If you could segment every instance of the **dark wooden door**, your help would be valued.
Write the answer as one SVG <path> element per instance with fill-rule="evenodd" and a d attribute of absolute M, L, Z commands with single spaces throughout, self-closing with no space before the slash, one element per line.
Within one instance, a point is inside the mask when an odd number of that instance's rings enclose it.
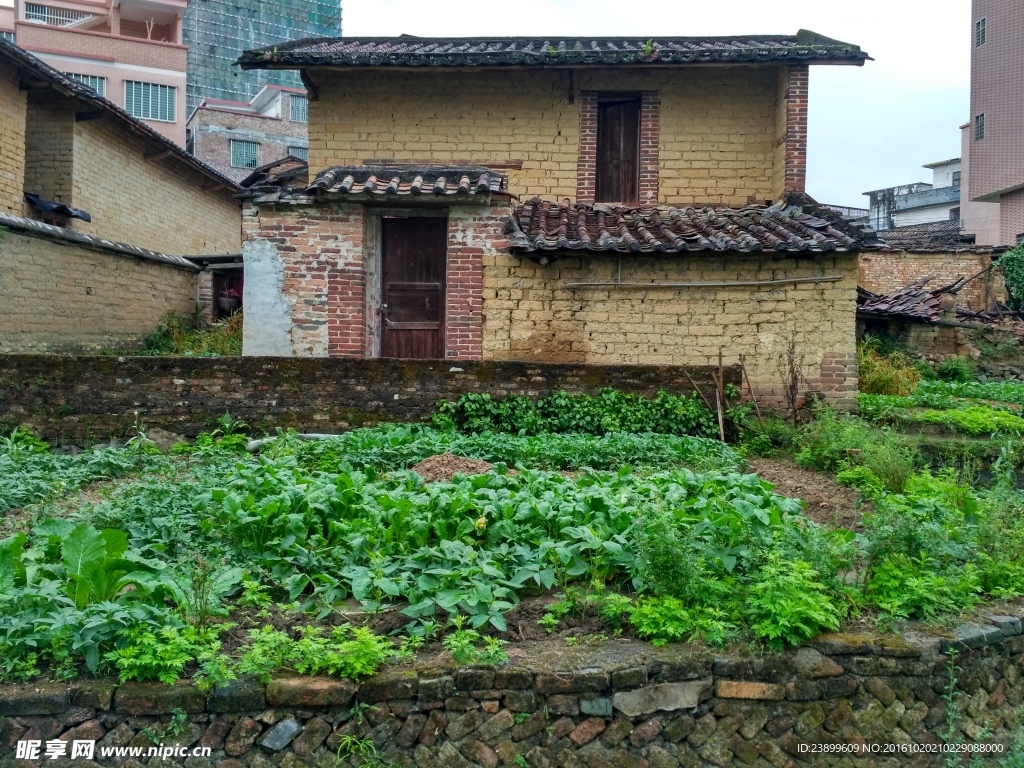
<path fill-rule="evenodd" d="M 391 358 L 420 359 L 439 359 L 444 357 L 447 219 L 442 217 L 410 217 L 406 218 L 383 218 L 382 223 L 382 299 L 381 356 Z"/>
<path fill-rule="evenodd" d="M 637 202 L 639 181 L 639 135 L 640 101 L 636 99 L 624 99 L 599 103 L 597 129 L 597 160 L 595 202 Z"/>

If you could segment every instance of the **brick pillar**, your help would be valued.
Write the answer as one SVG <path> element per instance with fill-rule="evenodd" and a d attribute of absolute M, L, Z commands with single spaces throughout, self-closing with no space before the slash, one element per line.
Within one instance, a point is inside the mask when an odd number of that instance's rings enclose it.
<path fill-rule="evenodd" d="M 834 406 L 838 411 L 857 413 L 858 365 L 856 352 L 852 350 L 847 352 L 826 352 L 822 357 L 820 369 L 819 387 L 826 403 Z"/>
<path fill-rule="evenodd" d="M 483 259 L 504 251 L 508 247 L 503 228 L 512 208 L 507 205 L 495 205 L 490 207 L 451 208 L 448 223 L 448 259 L 446 297 L 446 335 L 445 358 L 451 360 L 481 360 L 483 356 Z"/>
<path fill-rule="evenodd" d="M 598 93 L 593 91 L 583 91 L 580 98 L 580 139 L 577 178 L 577 201 L 591 204 L 594 200 L 596 185 L 597 129 Z"/>
<path fill-rule="evenodd" d="M 210 324 L 214 322 L 215 318 L 213 273 L 207 269 L 198 274 L 197 284 L 196 303 L 199 321 L 204 324 Z"/>
<path fill-rule="evenodd" d="M 806 185 L 808 102 L 809 69 L 807 65 L 789 66 L 786 94 L 785 182 L 784 186 L 785 192 L 804 192 Z"/>
<path fill-rule="evenodd" d="M 659 152 L 660 130 L 660 99 L 657 91 L 646 91 L 642 93 L 640 120 L 639 174 L 639 185 L 638 189 L 639 201 L 642 205 L 656 205 L 659 200 Z"/>

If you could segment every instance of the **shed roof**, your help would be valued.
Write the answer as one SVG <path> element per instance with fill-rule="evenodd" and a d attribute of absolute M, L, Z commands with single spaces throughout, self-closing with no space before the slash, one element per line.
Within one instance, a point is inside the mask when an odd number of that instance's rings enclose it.
<path fill-rule="evenodd" d="M 136 133 L 144 135 L 158 145 L 170 155 L 232 191 L 237 191 L 238 187 L 233 181 L 212 167 L 194 157 L 177 144 L 142 121 L 134 117 L 107 99 L 98 95 L 90 88 L 67 77 L 32 54 L 0 37 L 0 61 L 6 61 L 14 66 L 25 78 L 38 84 L 48 86 L 65 96 L 76 99 L 87 106 L 108 113 Z"/>
<path fill-rule="evenodd" d="M 621 65 L 677 65 L 720 63 L 862 64 L 871 57 L 858 46 L 832 39 L 807 30 L 799 30 L 796 35 L 743 35 L 719 37 L 494 37 L 430 38 L 405 35 L 398 37 L 361 37 L 309 38 L 244 52 L 237 63 L 244 69 L 281 69 L 323 66 L 365 67 L 456 67 L 479 66 L 532 67 L 575 67 Z"/>
<path fill-rule="evenodd" d="M 728 252 L 786 252 L 811 254 L 828 252 L 869 250 L 883 247 L 871 229 L 855 225 L 827 209 L 790 204 L 787 200 L 773 206 L 753 205 L 741 208 L 711 207 L 663 207 L 629 208 L 598 204 L 553 203 L 536 198 L 517 209 L 507 226 L 510 248 L 521 253 L 544 251 L 579 251 L 633 253 L 681 253 L 699 251 Z"/>

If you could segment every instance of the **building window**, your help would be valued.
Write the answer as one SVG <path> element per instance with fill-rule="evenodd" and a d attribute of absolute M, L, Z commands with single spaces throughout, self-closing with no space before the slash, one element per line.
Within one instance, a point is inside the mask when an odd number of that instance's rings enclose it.
<path fill-rule="evenodd" d="M 72 26 L 93 18 L 93 14 L 87 12 L 79 11 L 33 3 L 25 3 L 25 20 L 27 21 L 57 26 Z"/>
<path fill-rule="evenodd" d="M 961 171 L 957 171 L 952 173 L 952 187 L 961 187 Z"/>
<path fill-rule="evenodd" d="M 308 98 L 294 95 L 290 97 L 290 119 L 295 122 L 299 122 L 304 123 L 308 122 Z"/>
<path fill-rule="evenodd" d="M 7 41 L 5 42 L 15 43 L 15 33 L 7 31 L 0 31 L 0 39 Z"/>
<path fill-rule="evenodd" d="M 232 167 L 245 168 L 254 168 L 258 167 L 259 152 L 259 143 L 250 141 L 238 140 L 230 140 L 231 156 L 231 163 Z"/>
<path fill-rule="evenodd" d="M 125 81 L 125 110 L 134 117 L 150 120 L 165 122 L 175 122 L 176 102 L 176 87 L 134 81 Z"/>
<path fill-rule="evenodd" d="M 1016 240 L 1016 245 L 1020 245 L 1024 244 L 1024 233 L 1022 233 L 1017 235 Z"/>
<path fill-rule="evenodd" d="M 304 161 L 308 161 L 308 147 L 303 147 L 293 146 L 288 148 L 289 155 Z"/>
<path fill-rule="evenodd" d="M 640 120 L 641 98 L 637 96 L 599 98 L 597 114 L 597 164 L 595 186 L 595 202 L 639 202 L 639 174 Z"/>
<path fill-rule="evenodd" d="M 975 128 L 974 135 L 976 141 L 984 139 L 986 134 L 985 118 L 985 114 L 983 113 L 976 116 L 975 121 Z"/>
<path fill-rule="evenodd" d="M 73 80 L 89 87 L 99 96 L 105 97 L 106 93 L 106 82 L 107 78 L 98 76 L 78 74 L 69 72 L 65 75 Z"/>
<path fill-rule="evenodd" d="M 976 47 L 983 46 L 987 41 L 987 19 L 984 18 L 976 22 Z"/>
<path fill-rule="evenodd" d="M 960 207 L 952 207 L 949 212 L 949 221 L 954 222 L 960 222 Z"/>

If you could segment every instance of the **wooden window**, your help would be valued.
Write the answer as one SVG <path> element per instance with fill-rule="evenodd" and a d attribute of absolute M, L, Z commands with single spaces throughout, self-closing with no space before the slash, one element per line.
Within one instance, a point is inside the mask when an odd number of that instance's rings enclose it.
<path fill-rule="evenodd" d="M 639 200 L 640 115 L 641 107 L 641 97 L 637 95 L 599 97 L 597 113 L 597 136 L 595 202 L 612 202 L 635 203 Z"/>

